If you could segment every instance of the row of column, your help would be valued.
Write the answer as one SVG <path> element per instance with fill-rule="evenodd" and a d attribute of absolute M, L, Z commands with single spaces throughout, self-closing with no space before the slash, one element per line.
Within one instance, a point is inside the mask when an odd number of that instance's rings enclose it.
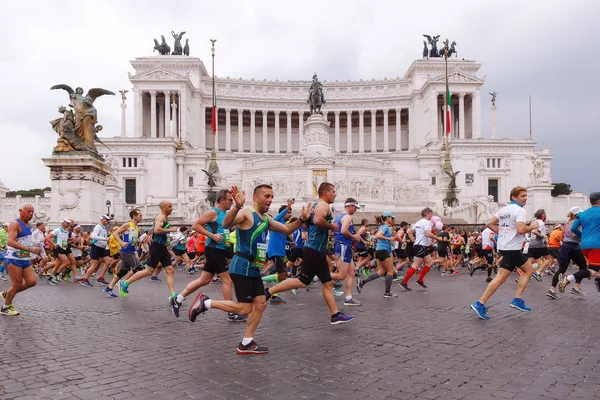
<path fill-rule="evenodd" d="M 256 153 L 256 110 L 250 110 L 250 153 Z M 333 111 L 335 116 L 333 149 L 336 153 L 340 153 L 340 118 L 342 111 Z M 385 109 L 383 113 L 383 152 L 389 152 L 389 110 Z M 345 111 L 347 122 L 347 144 L 346 148 L 348 153 L 353 152 L 352 129 L 352 115 L 354 111 Z M 231 108 L 226 108 L 225 151 L 231 151 Z M 364 110 L 359 110 L 359 153 L 365 153 Z M 286 111 L 287 118 L 286 143 L 286 153 L 292 153 L 292 111 Z M 262 143 L 262 153 L 268 153 L 268 132 L 267 119 L 268 111 L 261 111 L 263 120 Z M 395 135 L 396 139 L 396 151 L 401 151 L 401 108 L 395 109 L 396 119 Z M 371 152 L 377 152 L 376 137 L 376 115 L 378 110 L 370 110 L 371 116 Z M 275 144 L 274 153 L 281 153 L 280 138 L 280 125 L 279 121 L 280 111 L 274 111 L 275 117 Z M 238 151 L 243 152 L 243 120 L 242 116 L 244 110 L 238 108 Z M 305 112 L 298 112 L 299 118 L 299 146 L 302 147 L 303 116 Z M 218 144 L 219 130 L 218 124 L 214 142 Z M 323 116 L 327 119 L 328 112 L 324 111 Z"/>
<path fill-rule="evenodd" d="M 163 137 L 179 137 L 178 129 L 181 129 L 182 136 L 185 137 L 187 132 L 186 103 L 187 95 L 184 90 L 180 91 L 172 91 L 168 90 L 160 92 L 153 90 L 143 91 L 134 87 L 134 100 L 135 126 L 137 130 L 134 134 L 139 137 L 144 135 L 144 114 L 143 99 L 144 93 L 150 93 L 150 137 L 154 138 Z M 164 102 L 157 103 L 157 94 L 161 92 L 164 96 Z"/>
<path fill-rule="evenodd" d="M 458 96 L 458 122 L 454 116 L 454 106 L 450 111 L 450 119 L 452 124 L 451 129 L 452 137 L 464 139 L 466 138 L 465 127 L 465 97 L 468 93 L 453 93 Z M 476 133 L 476 129 L 479 125 L 478 116 L 479 118 L 479 113 L 476 109 L 479 104 L 479 92 L 468 94 L 471 98 L 471 138 L 478 138 L 478 134 Z M 444 104 L 438 114 L 438 118 L 442 120 L 443 129 L 442 136 L 446 131 L 446 125 L 447 123 L 445 114 L 446 110 L 446 105 Z M 456 125 L 458 125 L 458 131 L 457 133 Z"/>

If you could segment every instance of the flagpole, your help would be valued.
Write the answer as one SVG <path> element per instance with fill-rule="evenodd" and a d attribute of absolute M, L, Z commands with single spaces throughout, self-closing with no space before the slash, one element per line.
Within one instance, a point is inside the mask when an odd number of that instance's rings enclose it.
<path fill-rule="evenodd" d="M 212 65 L 212 95 L 211 114 L 212 122 L 211 120 L 212 138 L 212 142 L 211 159 L 209 167 L 209 173 L 216 173 L 219 171 L 216 159 L 216 120 L 218 117 L 218 113 L 216 110 L 216 97 L 215 78 L 214 69 L 215 47 L 215 43 L 218 39 L 210 39 L 212 46 L 211 45 Z"/>
<path fill-rule="evenodd" d="M 444 96 L 444 103 L 446 112 L 444 116 L 445 126 L 444 138 L 442 150 L 445 150 L 444 158 L 443 171 L 452 173 L 453 170 L 450 159 L 449 144 L 449 136 L 448 132 L 450 128 L 449 111 L 448 103 L 450 102 L 449 90 L 448 73 L 448 57 L 449 41 L 447 38 L 444 42 L 445 76 L 446 89 Z"/>
<path fill-rule="evenodd" d="M 531 95 L 529 95 L 529 122 L 530 128 L 529 137 L 531 141 L 532 139 L 532 123 L 531 106 Z"/>

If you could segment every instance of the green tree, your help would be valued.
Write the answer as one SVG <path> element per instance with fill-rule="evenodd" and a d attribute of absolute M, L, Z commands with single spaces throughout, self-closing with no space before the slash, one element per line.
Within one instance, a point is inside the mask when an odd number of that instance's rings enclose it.
<path fill-rule="evenodd" d="M 568 195 L 572 192 L 570 184 L 559 182 L 561 183 L 553 183 L 554 187 L 551 192 L 551 196 L 555 197 L 561 195 Z"/>
<path fill-rule="evenodd" d="M 25 197 L 35 197 L 36 195 L 43 196 L 44 191 L 50 191 L 51 189 L 50 187 L 46 187 L 44 188 L 39 188 L 26 190 L 22 190 L 8 191 L 6 194 L 7 197 L 15 197 L 19 195 Z"/>

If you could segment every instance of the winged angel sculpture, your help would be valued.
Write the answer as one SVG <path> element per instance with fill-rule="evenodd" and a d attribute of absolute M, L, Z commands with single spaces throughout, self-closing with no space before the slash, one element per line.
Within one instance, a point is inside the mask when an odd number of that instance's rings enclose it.
<path fill-rule="evenodd" d="M 98 125 L 97 112 L 93 102 L 99 97 L 103 95 L 116 95 L 113 92 L 105 89 L 95 88 L 90 89 L 84 97 L 83 90 L 80 86 L 74 90 L 69 86 L 65 84 L 59 84 L 51 87 L 51 90 L 60 89 L 67 91 L 69 95 L 69 105 L 73 110 L 69 110 L 61 105 L 59 112 L 63 114 L 63 117 L 50 121 L 53 128 L 60 136 L 54 149 L 55 152 L 87 151 L 98 154 L 95 144 L 96 141 L 103 144 L 101 140 L 98 138 L 97 133 L 102 130 L 102 126 Z"/>

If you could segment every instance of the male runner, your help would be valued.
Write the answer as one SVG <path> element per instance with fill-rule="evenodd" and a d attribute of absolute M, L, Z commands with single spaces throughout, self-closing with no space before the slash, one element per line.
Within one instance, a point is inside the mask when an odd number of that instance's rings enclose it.
<path fill-rule="evenodd" d="M 176 295 L 174 288 L 174 270 L 171 264 L 171 257 L 168 250 L 167 243 L 168 239 L 167 235 L 171 232 L 176 232 L 178 228 L 170 226 L 168 219 L 173 210 L 173 204 L 169 201 L 164 200 L 159 203 L 161 213 L 154 218 L 152 230 L 152 240 L 149 251 L 149 259 L 147 267 L 143 270 L 138 272 L 120 284 L 120 293 L 123 298 L 127 296 L 130 284 L 145 277 L 152 275 L 154 270 L 160 265 L 164 268 L 166 275 L 166 281 L 170 295 L 169 300 Z"/>
<path fill-rule="evenodd" d="M 265 291 L 267 299 L 273 294 L 293 289 L 304 288 L 310 284 L 315 276 L 319 278 L 323 286 L 322 293 L 331 315 L 330 324 L 339 324 L 351 321 L 355 317 L 351 315 L 346 315 L 337 308 L 333 291 L 333 285 L 326 254 L 326 248 L 329 237 L 329 231 L 338 232 L 338 224 L 331 223 L 332 219 L 330 205 L 335 201 L 336 193 L 334 185 L 323 181 L 318 189 L 319 202 L 312 206 L 312 211 L 306 223 L 308 232 L 308 237 L 303 250 L 303 264 L 298 278 L 289 279 L 276 285 Z"/>
<path fill-rule="evenodd" d="M 71 221 L 66 218 L 62 218 L 60 227 L 53 230 L 48 236 L 48 240 L 53 246 L 53 254 L 56 259 L 56 262 L 47 279 L 47 284 L 55 285 L 59 283 L 58 274 L 62 272 L 65 267 L 70 266 L 71 263 L 68 257 L 70 253 L 68 242 L 69 236 L 69 228 Z"/>
<path fill-rule="evenodd" d="M 42 272 L 45 265 L 48 261 L 48 257 L 45 250 L 44 246 L 45 242 L 45 232 L 46 228 L 43 222 L 36 223 L 36 229 L 32 233 L 32 246 L 38 247 L 40 250 L 40 255 L 34 254 L 31 257 L 31 261 L 33 265 L 35 261 L 38 263 L 37 267 L 38 275 L 41 279 Z"/>
<path fill-rule="evenodd" d="M 193 323 L 200 313 L 212 308 L 241 315 L 249 315 L 244 337 L 235 351 L 239 354 L 264 354 L 268 353 L 268 348 L 258 345 L 253 339 L 257 327 L 266 306 L 266 298 L 260 271 L 266 261 L 266 236 L 267 230 L 288 234 L 299 228 L 300 224 L 307 221 L 311 207 L 310 203 L 303 209 L 301 217 L 297 220 L 286 225 L 274 221 L 265 215 L 268 211 L 273 199 L 272 187 L 268 185 L 259 185 L 253 191 L 253 207 L 244 208 L 245 198 L 245 192 L 233 186 L 230 193 L 235 201 L 235 207 L 230 210 L 223 221 L 223 228 L 230 228 L 236 224 L 237 228 L 235 253 L 230 265 L 230 272 L 236 294 L 237 302 L 230 300 L 211 300 L 203 293 L 198 294 L 188 313 L 188 317 Z M 286 284 L 289 280 L 281 283 Z"/>
<path fill-rule="evenodd" d="M 583 254 L 588 262 L 589 268 L 581 269 L 574 274 L 562 279 L 559 285 L 559 290 L 563 293 L 565 287 L 571 282 L 575 281 L 579 285 L 584 278 L 589 278 L 594 277 L 597 290 L 600 292 L 600 192 L 594 192 L 589 195 L 591 207 L 588 209 L 579 213 L 571 226 L 570 230 L 572 234 L 581 238 L 581 249 Z M 573 294 L 583 295 L 579 288 L 577 288 L 578 293 L 572 291 Z"/>
<path fill-rule="evenodd" d="M 14 316 L 19 315 L 19 312 L 14 310 L 13 301 L 16 294 L 36 285 L 37 279 L 30 262 L 30 253 L 39 255 L 41 251 L 38 247 L 31 246 L 31 230 L 29 226 L 29 222 L 32 218 L 35 210 L 31 204 L 25 204 L 19 211 L 19 218 L 9 224 L 7 238 L 7 251 L 4 258 L 11 281 L 11 288 L 6 292 L 0 292 L 0 297 L 5 301 L 0 307 L 0 314 L 10 316 Z"/>
<path fill-rule="evenodd" d="M 494 237 L 495 233 L 487 226 L 483 231 L 481 235 L 482 241 L 482 256 L 484 260 L 483 265 L 470 269 L 470 276 L 473 276 L 474 271 L 481 269 L 487 269 L 487 277 L 486 282 L 488 283 L 492 281 L 491 276 L 494 264 L 494 257 L 493 248 L 496 241 Z"/>
<path fill-rule="evenodd" d="M 497 275 L 488 285 L 480 299 L 470 306 L 481 319 L 488 319 L 487 310 L 485 303 L 506 280 L 515 268 L 520 268 L 523 272 L 518 282 L 515 297 L 509 306 L 524 312 L 530 312 L 531 308 L 525 305 L 522 295 L 533 272 L 532 265 L 521 251 L 526 234 L 539 227 L 535 220 L 527 227 L 526 222 L 527 213 L 524 207 L 527 200 L 527 188 L 517 186 L 511 190 L 510 195 L 511 200 L 509 204 L 498 211 L 488 222 L 486 226 L 499 235 L 497 247 L 502 259 Z"/>
<path fill-rule="evenodd" d="M 112 290 L 118 281 L 128 274 L 131 271 L 135 271 L 141 268 L 141 263 L 136 253 L 136 247 L 140 234 L 138 225 L 142 219 L 142 211 L 136 208 L 131 210 L 129 214 L 131 219 L 130 221 L 122 225 L 111 236 L 120 243 L 120 253 L 121 255 L 119 271 L 114 275 L 112 281 L 102 291 L 110 297 L 118 297 Z"/>
<path fill-rule="evenodd" d="M 405 291 L 411 291 L 407 284 L 411 278 L 424 263 L 416 284 L 425 289 L 428 287 L 424 284 L 424 277 L 430 269 L 432 264 L 432 256 L 431 258 L 433 240 L 442 241 L 442 238 L 432 233 L 432 225 L 431 220 L 433 213 L 432 208 L 426 207 L 421 212 L 422 219 L 415 223 L 414 227 L 408 230 L 408 235 L 414 243 L 413 248 L 414 259 L 412 265 L 408 270 L 404 279 L 400 284 Z"/>
<path fill-rule="evenodd" d="M 222 283 L 222 292 L 224 300 L 232 301 L 232 280 L 227 269 L 227 265 L 228 251 L 226 246 L 229 244 L 229 239 L 230 233 L 229 229 L 224 228 L 223 224 L 227 211 L 230 210 L 234 199 L 230 190 L 225 189 L 217 192 L 216 206 L 208 210 L 194 223 L 193 230 L 198 232 L 206 237 L 206 243 L 204 252 L 205 256 L 205 264 L 202 272 L 199 278 L 189 283 L 183 291 L 174 297 L 170 297 L 170 304 L 174 315 L 179 318 L 179 310 L 185 298 L 200 288 L 210 283 L 215 275 L 220 276 Z M 230 322 L 242 322 L 246 320 L 246 317 L 231 313 L 227 316 Z"/>
<path fill-rule="evenodd" d="M 88 281 L 94 272 L 95 273 L 101 262 L 103 265 L 96 282 L 102 284 L 109 284 L 104 280 L 104 276 L 110 265 L 112 260 L 111 260 L 107 242 L 109 236 L 108 231 L 109 221 L 113 219 L 105 214 L 100 217 L 100 223 L 95 226 L 90 237 L 91 238 L 90 253 L 92 261 L 84 277 L 80 280 L 80 284 L 87 287 L 94 286 Z"/>
<path fill-rule="evenodd" d="M 345 281 L 345 297 L 344 306 L 360 306 L 362 302 L 353 299 L 352 290 L 356 273 L 356 267 L 353 260 L 352 247 L 354 242 L 363 242 L 361 235 L 366 231 L 367 227 L 361 227 L 358 232 L 355 232 L 353 220 L 353 214 L 361 207 L 356 200 L 348 197 L 344 203 L 344 212 L 340 214 L 335 218 L 334 222 L 338 227 L 338 231 L 334 233 L 334 251 L 336 262 L 337 272 L 330 275 L 333 280 Z"/>
<path fill-rule="evenodd" d="M 534 216 L 539 227 L 531 232 L 527 255 L 529 261 L 533 264 L 534 260 L 538 260 L 540 266 L 536 271 L 534 268 L 533 277 L 540 282 L 542 281 L 542 274 L 552 261 L 547 245 L 547 228 L 545 224 L 546 217 L 546 213 L 544 209 L 538 209 Z"/>

